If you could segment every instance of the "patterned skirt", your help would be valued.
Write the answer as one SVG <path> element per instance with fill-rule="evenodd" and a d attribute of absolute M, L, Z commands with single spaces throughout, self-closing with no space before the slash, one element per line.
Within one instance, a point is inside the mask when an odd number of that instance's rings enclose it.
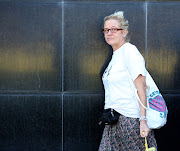
<path fill-rule="evenodd" d="M 118 123 L 114 125 L 107 125 L 105 126 L 101 141 L 99 149 L 99 151 L 145 151 L 145 139 L 140 136 L 140 123 L 138 118 L 134 118 L 126 117 L 122 115 L 121 114 Z M 156 140 L 155 139 L 153 130 L 152 129 L 147 138 L 148 145 L 149 149 L 150 147 L 154 147 L 157 148 Z"/>

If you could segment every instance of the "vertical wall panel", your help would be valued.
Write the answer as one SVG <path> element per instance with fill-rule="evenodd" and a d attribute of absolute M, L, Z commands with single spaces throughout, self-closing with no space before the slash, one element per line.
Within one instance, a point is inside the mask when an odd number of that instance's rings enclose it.
<path fill-rule="evenodd" d="M 130 23 L 130 36 L 132 37 L 132 41 L 139 48 L 143 55 L 145 54 L 145 6 L 143 3 L 113 2 L 106 3 L 84 2 L 78 3 L 65 3 L 64 8 L 64 31 L 65 37 L 64 50 L 65 54 L 64 59 L 65 65 L 64 67 L 65 71 L 64 73 L 65 77 L 64 86 L 66 91 L 72 90 L 75 91 L 80 90 L 87 91 L 91 90 L 96 91 L 102 91 L 101 81 L 99 73 L 106 59 L 111 48 L 104 42 L 103 35 L 101 31 L 103 23 L 103 18 L 107 15 L 111 14 L 118 10 L 121 10 L 125 12 L 125 15 L 128 19 Z"/>
<path fill-rule="evenodd" d="M 29 150 L 33 151 L 54 150 L 62 150 L 62 110 L 61 101 L 62 95 L 54 92 L 61 92 L 61 72 L 62 66 L 61 62 L 62 54 L 61 50 L 62 38 L 61 32 L 62 28 L 62 7 L 61 3 L 30 3 L 30 1 L 26 3 L 22 3 L 18 2 L 0 2 L 0 80 L 0 126 L 1 124 L 0 133 L 0 150 L 12 151 Z"/>
<path fill-rule="evenodd" d="M 163 91 L 176 91 L 180 92 L 180 64 L 179 60 L 180 54 L 180 42 L 179 38 L 180 32 L 180 19 L 176 14 L 180 14 L 180 3 L 179 3 L 173 2 L 175 3 L 148 3 L 148 55 L 147 66 L 148 68 L 151 72 L 155 79 L 157 83 Z"/>
<path fill-rule="evenodd" d="M 0 90 L 6 91 L 11 90 L 20 90 L 43 91 L 43 90 L 50 91 L 54 91 L 61 90 L 61 24 L 61 6 L 55 3 L 46 5 L 47 4 L 21 3 L 5 3 L 1 2 L 0 9 L 0 30 L 0 46 Z"/>
<path fill-rule="evenodd" d="M 179 130 L 180 125 L 179 120 L 179 113 L 180 105 L 179 101 L 180 97 L 179 95 L 180 91 L 180 87 L 179 85 L 180 81 L 179 76 L 180 78 L 180 66 L 179 62 L 180 52 L 180 42 L 179 38 L 180 32 L 179 28 L 180 26 L 180 18 L 176 15 L 180 13 L 180 3 L 174 2 L 165 3 L 149 2 L 147 6 L 147 15 L 148 13 L 147 20 L 148 25 L 147 28 L 148 29 L 147 36 L 147 67 L 154 79 L 161 91 L 161 92 L 165 93 L 164 96 L 167 103 L 168 110 L 169 110 L 167 123 L 164 127 L 159 130 L 155 131 L 156 136 L 159 150 L 177 150 L 178 146 L 179 138 L 180 131 Z"/>
<path fill-rule="evenodd" d="M 97 151 L 98 149 L 101 138 L 102 130 L 102 126 L 98 126 L 98 121 L 100 116 L 100 112 L 103 108 L 103 99 L 102 95 L 96 94 L 75 94 L 73 95 L 66 95 L 64 96 L 63 109 L 63 122 L 63 141 L 64 151 L 80 151 L 84 150 L 91 151 Z"/>
<path fill-rule="evenodd" d="M 166 101 L 168 108 L 168 117 L 167 124 L 163 127 L 161 129 L 155 130 L 155 134 L 158 146 L 158 151 L 164 151 L 179 150 L 179 143 L 178 143 L 180 139 L 179 140 L 180 128 L 180 122 L 179 118 L 180 112 L 180 101 L 179 103 L 180 98 L 180 94 L 175 94 L 177 95 L 164 95 L 164 97 Z"/>
<path fill-rule="evenodd" d="M 0 126 L 1 124 L 0 133 L 0 151 L 16 151 L 27 150 L 31 151 L 56 150 L 61 150 L 62 127 L 61 120 L 62 122 L 61 116 L 62 112 L 61 111 L 61 95 L 21 95 L 7 95 L 0 95 Z"/>

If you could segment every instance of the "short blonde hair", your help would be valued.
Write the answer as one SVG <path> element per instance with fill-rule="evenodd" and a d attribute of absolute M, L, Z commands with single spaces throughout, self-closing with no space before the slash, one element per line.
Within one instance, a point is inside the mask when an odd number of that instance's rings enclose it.
<path fill-rule="evenodd" d="M 103 28 L 105 23 L 105 22 L 109 20 L 116 20 L 119 24 L 120 28 L 124 29 L 128 31 L 129 26 L 128 19 L 127 21 L 124 17 L 124 12 L 122 11 L 117 11 L 119 12 L 115 12 L 115 13 L 105 17 L 104 20 Z M 127 42 L 131 41 L 130 40 L 128 36 L 126 36 L 125 41 Z"/>

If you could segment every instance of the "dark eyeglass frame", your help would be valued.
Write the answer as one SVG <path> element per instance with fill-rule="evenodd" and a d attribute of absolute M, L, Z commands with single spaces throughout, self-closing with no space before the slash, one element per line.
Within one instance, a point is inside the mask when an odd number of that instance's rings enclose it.
<path fill-rule="evenodd" d="M 111 33 L 117 33 L 115 32 L 119 31 L 124 29 L 118 28 L 113 28 L 109 29 L 105 28 L 106 29 L 102 28 L 102 32 L 105 33 L 109 33 L 107 32 L 111 31 Z M 112 30 L 116 29 L 115 30 L 115 31 Z M 105 31 L 106 30 L 108 31 Z"/>

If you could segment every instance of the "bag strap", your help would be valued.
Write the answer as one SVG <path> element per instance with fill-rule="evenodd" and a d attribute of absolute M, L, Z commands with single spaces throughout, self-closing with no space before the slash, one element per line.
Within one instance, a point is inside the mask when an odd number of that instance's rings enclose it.
<path fill-rule="evenodd" d="M 140 99 L 138 95 L 138 91 L 135 86 L 131 77 L 130 78 L 130 74 L 128 70 L 126 68 L 126 70 L 128 74 L 128 76 L 130 80 L 131 85 L 133 85 L 135 93 L 135 95 L 140 104 L 146 109 L 148 108 L 144 106 Z M 147 102 L 147 107 L 149 105 Z"/>
<path fill-rule="evenodd" d="M 140 104 L 144 107 L 143 108 L 147 109 L 148 107 L 149 109 L 149 104 L 147 100 L 147 107 L 144 106 L 140 99 L 138 95 L 138 90 L 137 90 L 133 81 L 127 68 L 126 62 L 125 59 L 126 61 L 126 56 L 123 48 L 123 59 L 124 57 L 123 61 L 125 69 L 128 74 L 129 79 L 130 83 L 134 90 L 135 95 Z"/>

